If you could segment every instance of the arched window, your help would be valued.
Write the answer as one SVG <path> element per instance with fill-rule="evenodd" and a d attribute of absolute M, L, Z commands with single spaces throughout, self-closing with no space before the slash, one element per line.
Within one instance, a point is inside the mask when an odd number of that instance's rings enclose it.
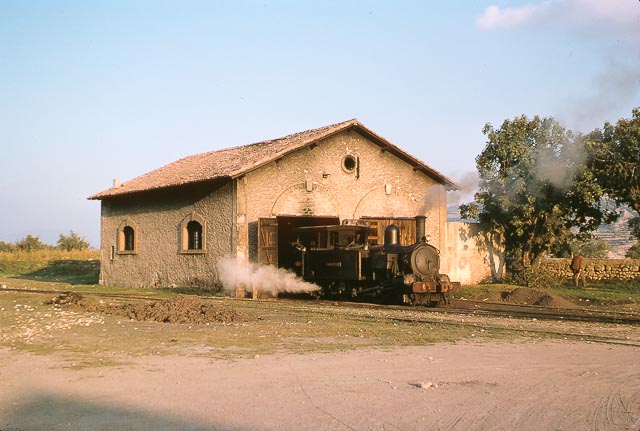
<path fill-rule="evenodd" d="M 190 250 L 202 250 L 202 225 L 197 221 L 193 220 L 187 223 L 188 248 Z"/>
<path fill-rule="evenodd" d="M 206 253 L 206 222 L 202 217 L 195 213 L 191 213 L 184 218 L 180 224 L 179 231 L 179 236 L 180 252 L 186 254 L 201 254 Z"/>
<path fill-rule="evenodd" d="M 126 251 L 134 251 L 135 249 L 135 233 L 134 229 L 130 226 L 125 226 L 123 230 L 123 235 L 124 239 L 123 250 Z"/>
<path fill-rule="evenodd" d="M 136 254 L 138 250 L 138 237 L 137 228 L 135 224 L 127 220 L 123 220 L 120 224 L 118 228 L 117 239 L 117 252 L 120 254 Z"/>

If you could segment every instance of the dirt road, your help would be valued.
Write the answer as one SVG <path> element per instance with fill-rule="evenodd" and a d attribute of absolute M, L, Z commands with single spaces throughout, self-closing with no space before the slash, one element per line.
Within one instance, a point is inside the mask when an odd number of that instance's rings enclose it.
<path fill-rule="evenodd" d="M 387 350 L 359 350 L 346 352 L 299 355 L 274 355 L 229 361 L 193 356 L 170 356 L 114 357 L 108 359 L 124 365 L 83 369 L 63 368 L 66 363 L 55 355 L 37 356 L 5 349 L 0 351 L 0 431 L 30 430 L 321 430 L 640 430 L 640 349 L 636 347 L 581 342 L 524 340 L 516 342 L 477 342 L 447 343 Z"/>

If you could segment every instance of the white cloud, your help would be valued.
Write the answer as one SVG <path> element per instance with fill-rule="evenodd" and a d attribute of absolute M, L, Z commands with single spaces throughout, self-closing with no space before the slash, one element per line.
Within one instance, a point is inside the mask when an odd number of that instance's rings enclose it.
<path fill-rule="evenodd" d="M 512 8 L 501 8 L 495 5 L 491 5 L 480 15 L 476 19 L 476 26 L 482 30 L 488 30 L 519 27 L 538 24 L 559 29 L 572 30 L 582 33 L 590 33 L 602 36 L 602 31 L 607 32 L 611 36 L 619 37 L 630 36 L 640 43 L 640 2 L 633 0 L 548 0 L 542 2 L 530 3 L 520 7 Z"/>
<path fill-rule="evenodd" d="M 517 8 L 511 8 L 501 9 L 497 6 L 493 5 L 488 7 L 483 14 L 476 18 L 476 26 L 483 30 L 488 30 L 496 28 L 507 28 L 519 26 L 535 20 L 545 13 L 548 3 L 546 2 L 536 5 L 527 5 Z"/>

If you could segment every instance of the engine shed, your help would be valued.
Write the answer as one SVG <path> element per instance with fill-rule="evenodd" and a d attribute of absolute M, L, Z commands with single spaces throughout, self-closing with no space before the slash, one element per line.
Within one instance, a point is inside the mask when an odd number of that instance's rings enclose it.
<path fill-rule="evenodd" d="M 114 180 L 114 186 L 88 198 L 101 201 L 101 284 L 135 287 L 150 286 L 215 286 L 218 282 L 217 261 L 230 254 L 240 260 L 287 268 L 295 267 L 295 249 L 290 245 L 296 241 L 299 228 L 333 225 L 335 229 L 327 230 L 326 237 L 318 236 L 315 241 L 347 241 L 340 234 L 343 222 L 357 220 L 367 232 L 368 246 L 383 245 L 385 228 L 393 223 L 401 228 L 400 244 L 416 243 L 415 215 L 426 215 L 425 234 L 431 244 L 446 252 L 446 192 L 459 188 L 453 181 L 362 124 L 356 118 L 347 121 L 252 144 L 189 156 L 123 183 Z"/>

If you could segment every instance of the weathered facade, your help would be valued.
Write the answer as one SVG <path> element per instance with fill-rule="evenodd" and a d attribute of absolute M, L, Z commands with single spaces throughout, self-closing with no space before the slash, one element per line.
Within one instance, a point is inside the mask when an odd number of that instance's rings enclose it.
<path fill-rule="evenodd" d="M 382 231 L 387 224 L 396 223 L 403 229 L 403 240 L 408 243 L 416 240 L 413 216 L 427 215 L 426 233 L 430 242 L 444 252 L 446 248 L 446 191 L 457 188 L 455 183 L 355 120 L 345 122 L 250 145 L 190 156 L 90 197 L 102 201 L 101 226 L 101 283 L 109 285 L 134 286 L 214 286 L 217 282 L 216 262 L 226 255 L 287 267 L 294 227 L 355 219 L 368 219 L 373 241 L 382 241 Z"/>

